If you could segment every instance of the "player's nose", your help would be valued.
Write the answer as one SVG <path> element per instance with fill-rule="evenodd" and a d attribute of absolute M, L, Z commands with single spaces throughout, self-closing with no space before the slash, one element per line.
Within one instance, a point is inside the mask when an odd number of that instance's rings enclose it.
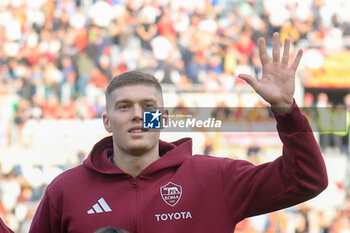
<path fill-rule="evenodd" d="M 143 118 L 143 108 L 141 106 L 137 105 L 135 105 L 133 109 L 133 119 L 136 120 L 142 120 Z"/>

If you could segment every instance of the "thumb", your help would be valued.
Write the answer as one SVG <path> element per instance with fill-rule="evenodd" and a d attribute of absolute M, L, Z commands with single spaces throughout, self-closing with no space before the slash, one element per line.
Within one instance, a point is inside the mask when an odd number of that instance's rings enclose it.
<path fill-rule="evenodd" d="M 256 89 L 258 82 L 255 78 L 250 75 L 246 74 L 239 74 L 237 77 L 242 79 L 246 81 L 253 89 Z"/>

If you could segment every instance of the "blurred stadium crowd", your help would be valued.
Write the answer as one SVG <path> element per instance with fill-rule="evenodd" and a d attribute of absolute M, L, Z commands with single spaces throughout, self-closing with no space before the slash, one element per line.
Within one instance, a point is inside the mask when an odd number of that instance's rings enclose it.
<path fill-rule="evenodd" d="M 104 110 L 104 89 L 114 75 L 132 69 L 139 69 L 152 73 L 162 82 L 169 105 L 186 106 L 193 105 L 204 106 L 211 103 L 219 107 L 252 107 L 267 108 L 266 103 L 256 96 L 245 82 L 233 77 L 244 72 L 260 78 L 261 70 L 256 44 L 259 37 L 264 37 L 271 47 L 271 34 L 276 31 L 280 32 L 282 43 L 287 35 L 292 39 L 294 48 L 316 48 L 320 54 L 333 54 L 347 52 L 350 32 L 350 0 L 250 0 L 196 0 L 192 1 L 180 0 L 59 0 L 1 0 L 0 5 L 0 149 L 0 164 L 2 168 L 0 178 L 0 215 L 14 231 L 20 233 L 27 232 L 34 212 L 46 186 L 57 174 L 81 162 L 92 145 L 98 138 L 105 135 L 99 118 Z M 341 233 L 350 232 L 350 196 L 348 166 L 349 150 L 348 131 L 341 134 L 333 133 L 328 129 L 315 134 L 319 139 L 331 175 L 330 191 L 318 200 L 286 210 L 245 220 L 239 224 L 235 232 L 326 233 Z M 302 82 L 304 68 L 298 74 L 300 94 L 298 105 L 308 107 L 327 107 L 340 104 L 350 110 L 350 95 L 346 93 L 334 102 L 330 93 L 305 93 Z M 243 158 L 259 164 L 264 161 L 269 151 L 265 144 L 242 145 Z M 205 134 L 197 149 L 203 153 L 215 154 L 221 152 L 218 138 L 227 134 L 212 137 Z M 304 59 L 311 68 L 317 66 L 317 60 L 312 54 Z M 269 118 L 264 111 L 261 116 L 252 115 L 252 120 L 263 121 Z M 50 153 L 55 155 L 56 162 L 45 162 Z M 61 159 L 64 153 L 72 158 L 67 160 Z M 6 164 L 10 157 L 20 159 Z M 90 135 L 88 139 L 82 139 L 82 135 Z"/>

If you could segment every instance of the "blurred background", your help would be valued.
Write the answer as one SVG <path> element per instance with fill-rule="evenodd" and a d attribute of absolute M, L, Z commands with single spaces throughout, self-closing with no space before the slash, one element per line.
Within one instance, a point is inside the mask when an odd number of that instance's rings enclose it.
<path fill-rule="evenodd" d="M 305 52 L 297 74 L 295 99 L 300 107 L 326 109 L 326 113 L 310 118 L 310 123 L 319 128 L 314 132 L 323 152 L 329 174 L 329 187 L 322 194 L 310 201 L 282 211 L 246 219 L 237 226 L 235 232 L 263 233 L 267 232 L 292 233 L 350 233 L 349 118 L 345 130 L 337 130 L 338 115 L 335 107 L 343 106 L 350 112 L 350 1 L 343 0 L 171 0 L 0 0 L 0 210 L 0 216 L 17 233 L 27 233 L 32 217 L 47 185 L 58 174 L 81 163 L 98 140 L 106 136 L 101 117 L 105 107 L 104 90 L 111 77 L 128 70 L 139 69 L 153 74 L 163 83 L 165 106 L 179 108 L 185 113 L 188 107 L 213 107 L 213 115 L 223 120 L 248 121 L 263 125 L 272 120 L 267 105 L 244 81 L 234 77 L 240 73 L 250 74 L 260 79 L 261 69 L 257 48 L 258 37 L 265 37 L 270 53 L 272 32 L 280 32 L 281 44 L 288 35 L 293 42 L 291 58 L 300 47 Z M 193 136 L 195 153 L 249 160 L 257 165 L 272 160 L 281 154 L 281 143 L 276 132 L 202 132 L 164 133 L 160 138 L 172 141 L 184 136 Z M 251 111 L 218 112 L 214 107 L 232 107 L 247 108 Z M 266 111 L 254 111 L 254 109 L 266 109 Z"/>

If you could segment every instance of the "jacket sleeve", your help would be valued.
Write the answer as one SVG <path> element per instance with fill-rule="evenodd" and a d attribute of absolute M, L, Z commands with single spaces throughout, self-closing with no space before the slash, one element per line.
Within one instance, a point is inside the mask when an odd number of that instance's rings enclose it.
<path fill-rule="evenodd" d="M 6 233 L 14 233 L 10 228 L 9 229 L 0 217 L 0 228 L 1 232 Z"/>
<path fill-rule="evenodd" d="M 33 219 L 31 225 L 29 232 L 30 233 L 43 233 L 41 232 L 50 233 L 57 233 L 61 232 L 60 227 L 60 217 L 58 213 L 52 204 L 50 200 L 50 197 L 48 192 L 47 189 L 37 209 Z"/>
<path fill-rule="evenodd" d="M 236 223 L 247 217 L 261 214 L 292 206 L 310 199 L 316 196 L 326 188 L 328 184 L 327 174 L 325 164 L 319 147 L 315 139 L 309 123 L 294 102 L 292 109 L 289 113 L 279 115 L 274 113 L 276 119 L 279 136 L 283 144 L 282 155 L 274 161 L 256 166 L 246 161 L 225 159 L 222 164 L 222 176 L 224 197 L 227 207 Z"/>

